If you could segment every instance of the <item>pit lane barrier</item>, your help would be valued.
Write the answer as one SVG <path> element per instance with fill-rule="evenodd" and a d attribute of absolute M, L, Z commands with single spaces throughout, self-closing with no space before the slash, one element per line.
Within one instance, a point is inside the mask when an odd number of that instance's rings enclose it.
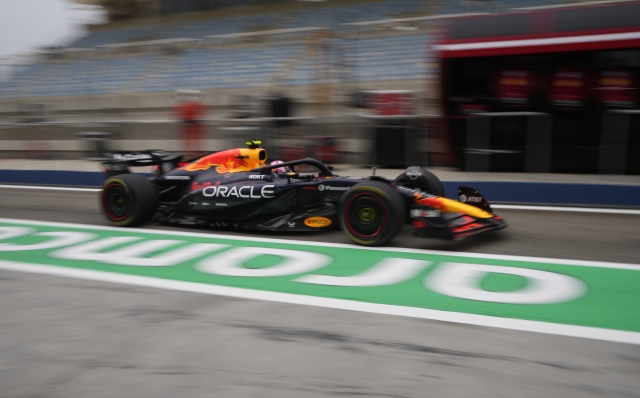
<path fill-rule="evenodd" d="M 466 171 L 483 172 L 586 173 L 618 175 L 640 175 L 640 141 L 637 136 L 640 126 L 640 110 L 607 110 L 602 113 L 600 121 L 594 120 L 595 125 L 585 131 L 567 131 L 565 122 L 571 115 L 558 116 L 551 113 L 527 112 L 495 112 L 477 113 L 452 118 L 453 138 L 457 161 L 457 167 Z"/>
<path fill-rule="evenodd" d="M 547 182 L 466 180 L 468 181 L 443 181 L 446 196 L 453 199 L 457 199 L 457 186 L 472 186 L 482 193 L 492 203 L 515 203 L 526 204 L 592 206 L 630 207 L 635 208 L 640 207 L 640 185 L 573 183 Z M 0 184 L 7 184 L 97 188 L 102 186 L 105 176 L 103 172 L 56 170 L 12 170 L 0 169 Z M 150 173 L 140 173 L 148 177 L 153 175 Z M 482 174 L 477 177 L 482 178 Z"/>
<path fill-rule="evenodd" d="M 628 183 L 622 182 L 601 183 L 601 179 L 596 183 L 583 182 L 579 183 L 563 182 L 540 182 L 528 181 L 527 173 L 522 173 L 522 181 L 496 181 L 495 174 L 477 170 L 477 179 L 463 181 L 442 181 L 448 197 L 456 199 L 458 185 L 469 185 L 479 190 L 492 203 L 510 203 L 556 205 L 640 207 L 640 181 Z M 85 187 L 100 187 L 104 180 L 104 173 L 97 171 L 73 171 L 68 169 L 48 170 L 3 169 L 0 165 L 0 184 L 14 184 Z M 611 129 L 609 150 L 601 153 L 601 163 L 611 165 L 608 169 L 599 172 L 624 174 L 620 164 L 629 134 L 630 112 L 612 112 L 606 122 Z M 244 138 L 251 138 L 265 121 L 273 122 L 272 118 L 263 119 L 240 119 L 233 122 L 229 119 L 212 120 L 206 122 L 235 128 L 220 128 L 222 133 L 216 143 L 216 147 L 221 147 Z M 290 131 L 269 131 L 275 148 L 280 148 L 281 144 L 293 145 L 298 137 L 312 134 L 323 135 L 327 126 L 312 118 L 285 118 L 294 120 L 305 125 L 305 133 L 298 131 L 294 128 Z M 370 125 L 375 117 L 366 118 L 361 115 L 339 119 L 348 130 L 353 132 L 352 127 Z M 369 154 L 375 152 L 375 145 L 360 145 L 365 141 L 371 142 L 371 136 L 366 134 L 366 129 L 357 129 L 359 141 L 355 139 L 345 140 L 346 136 L 342 137 L 342 141 L 358 141 L 358 147 L 367 147 Z M 541 165 L 539 156 L 534 156 L 537 160 L 528 163 L 527 171 L 548 172 L 548 159 Z M 99 134 L 76 134 L 74 138 L 83 138 L 94 143 L 104 144 L 109 138 Z M 137 144 L 149 147 L 147 140 L 153 137 L 145 137 L 144 141 L 134 140 Z M 144 125 L 161 122 L 157 121 L 140 121 Z M 527 130 L 539 130 L 537 125 L 530 125 Z M 530 118 L 538 123 L 545 118 Z M 531 142 L 532 146 L 540 146 L 540 142 Z M 118 125 L 124 123 L 112 121 L 110 124 Z M 278 158 L 277 150 L 271 153 Z M 337 174 L 348 175 L 339 170 Z M 367 175 L 361 172 L 357 175 Z"/>

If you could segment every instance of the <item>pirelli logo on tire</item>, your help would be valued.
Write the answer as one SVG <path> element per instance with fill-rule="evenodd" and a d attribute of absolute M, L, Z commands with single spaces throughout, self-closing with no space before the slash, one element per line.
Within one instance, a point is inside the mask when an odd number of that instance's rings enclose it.
<path fill-rule="evenodd" d="M 311 217 L 307 218 L 304 220 L 304 224 L 309 227 L 316 228 L 320 228 L 327 227 L 331 225 L 332 225 L 332 220 L 328 218 L 324 217 L 318 217 L 320 216 L 316 217 Z"/>

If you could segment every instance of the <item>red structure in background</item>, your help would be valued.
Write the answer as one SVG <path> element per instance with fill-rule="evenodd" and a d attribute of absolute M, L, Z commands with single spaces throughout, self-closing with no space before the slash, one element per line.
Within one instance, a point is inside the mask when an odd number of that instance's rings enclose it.
<path fill-rule="evenodd" d="M 495 91 L 498 99 L 501 103 L 506 104 L 528 106 L 532 95 L 534 86 L 531 74 L 526 70 L 505 69 L 500 72 L 498 77 Z"/>
<path fill-rule="evenodd" d="M 558 70 L 553 73 L 551 80 L 549 98 L 553 107 L 560 108 L 568 108 L 573 109 L 581 107 L 585 104 L 587 95 L 587 83 L 586 74 L 579 70 Z"/>
<path fill-rule="evenodd" d="M 201 100 L 202 96 L 200 92 L 195 90 L 179 90 L 177 93 L 178 97 L 178 101 L 175 107 L 175 117 L 181 122 L 180 131 L 183 146 L 182 150 L 186 153 L 191 154 L 202 152 L 204 149 L 204 125 L 203 121 L 206 114 L 206 104 Z"/>
<path fill-rule="evenodd" d="M 433 48 L 440 59 L 441 104 L 443 117 L 438 131 L 430 133 L 449 143 L 445 162 L 440 164 L 461 166 L 461 158 L 465 156 L 468 122 L 474 113 L 528 112 L 549 114 L 553 119 L 551 172 L 593 172 L 593 158 L 597 157 L 601 138 L 602 118 L 605 112 L 635 110 L 639 109 L 640 61 L 640 0 L 597 4 L 571 5 L 519 10 L 510 13 L 461 17 L 449 19 L 444 38 Z M 495 139 L 509 139 L 523 129 L 505 119 L 496 123 Z"/>
<path fill-rule="evenodd" d="M 375 116 L 393 116 L 412 115 L 417 113 L 418 101 L 416 91 L 394 90 L 384 90 L 380 91 L 366 91 L 366 107 L 372 111 Z"/>
<path fill-rule="evenodd" d="M 599 73 L 594 84 L 594 88 L 598 102 L 609 107 L 637 107 L 638 103 L 638 95 L 639 87 L 637 75 L 633 70 L 619 69 L 617 70 L 604 70 Z"/>

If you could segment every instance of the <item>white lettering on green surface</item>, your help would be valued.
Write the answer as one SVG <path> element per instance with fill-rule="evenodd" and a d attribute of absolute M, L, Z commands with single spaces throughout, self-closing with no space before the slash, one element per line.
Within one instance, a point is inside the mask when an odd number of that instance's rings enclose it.
<path fill-rule="evenodd" d="M 467 263 L 443 263 L 432 273 L 428 276 L 425 282 L 425 287 L 435 292 L 448 296 L 471 300 L 515 304 L 547 304 L 571 301 L 584 296 L 587 291 L 585 284 L 576 278 L 557 273 L 532 269 Z M 528 280 L 525 287 L 516 291 L 506 292 L 490 292 L 481 288 L 480 283 L 489 273 L 499 273 L 522 276 Z"/>
<path fill-rule="evenodd" d="M 96 239 L 99 235 L 90 232 L 68 231 L 38 232 L 35 228 L 16 226 L 0 226 L 0 241 L 28 236 L 51 238 L 41 242 L 28 244 L 0 243 L 0 251 L 9 252 L 57 249 L 47 255 L 54 258 L 69 260 L 93 261 L 108 264 L 141 267 L 163 267 L 174 266 L 214 253 L 196 263 L 195 270 L 216 275 L 243 277 L 276 277 L 305 274 L 291 281 L 308 284 L 349 287 L 368 287 L 398 284 L 411 280 L 432 265 L 431 261 L 390 257 L 382 259 L 361 273 L 349 276 L 338 276 L 315 274 L 308 274 L 330 265 L 335 259 L 330 255 L 307 251 L 260 247 L 233 247 L 226 244 L 210 243 L 189 243 L 175 239 L 148 239 L 132 236 L 121 236 Z M 547 304 L 571 301 L 587 294 L 587 286 L 576 278 L 557 273 L 532 269 L 468 263 L 447 263 L 441 264 L 425 278 L 424 286 L 431 291 L 451 297 L 479 301 L 514 304 Z M 517 291 L 495 292 L 484 290 L 481 286 L 482 280 L 491 273 L 499 273 L 517 275 L 526 278 L 527 284 Z M 280 258 L 276 264 L 261 268 L 249 268 L 244 265 L 249 261 L 263 255 L 272 255 Z M 230 250 L 215 253 L 230 247 Z"/>
<path fill-rule="evenodd" d="M 0 243 L 0 251 L 32 251 L 37 250 L 50 249 L 67 246 L 79 243 L 97 237 L 94 233 L 63 231 L 59 232 L 43 232 L 33 233 L 32 236 L 52 237 L 52 239 L 43 242 L 31 244 Z M 24 236 L 33 232 L 34 230 L 30 228 L 16 227 L 0 227 L 0 239 L 6 239 Z"/>
<path fill-rule="evenodd" d="M 313 252 L 283 249 L 256 247 L 238 247 L 214 256 L 209 257 L 196 265 L 196 269 L 206 273 L 229 276 L 262 277 L 268 277 L 292 275 L 314 271 L 327 265 L 333 262 L 333 258 L 327 255 Z M 263 255 L 271 255 L 281 257 L 281 261 L 277 264 L 264 268 L 251 269 L 244 266 L 245 263 L 254 258 Z"/>
<path fill-rule="evenodd" d="M 377 264 L 360 274 L 352 276 L 341 276 L 319 275 L 314 274 L 303 276 L 293 281 L 305 283 L 325 285 L 351 287 L 381 286 L 400 283 L 407 281 L 413 278 L 433 263 L 429 261 L 395 258 L 385 258 Z"/>
<path fill-rule="evenodd" d="M 52 257 L 64 259 L 95 261 L 109 264 L 133 266 L 151 266 L 159 267 L 174 266 L 217 250 L 227 247 L 228 245 L 203 243 L 196 243 L 161 253 L 151 257 L 143 257 L 185 242 L 180 240 L 148 240 L 106 252 L 101 251 L 112 247 L 141 239 L 137 237 L 125 236 L 106 238 L 62 249 L 51 253 Z"/>

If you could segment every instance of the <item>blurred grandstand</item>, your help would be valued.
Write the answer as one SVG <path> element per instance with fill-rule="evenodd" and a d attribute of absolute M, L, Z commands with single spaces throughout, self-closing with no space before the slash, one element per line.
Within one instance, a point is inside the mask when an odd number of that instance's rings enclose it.
<path fill-rule="evenodd" d="M 505 11 L 509 8 L 559 3 L 553 0 L 484 1 L 476 0 L 425 1 L 421 0 L 296 2 L 271 0 L 239 1 L 154 1 L 76 0 L 104 5 L 109 10 L 110 23 L 93 28 L 88 35 L 65 47 L 33 55 L 23 60 L 22 66 L 0 84 L 0 95 L 4 115 L 16 112 L 20 103 L 44 103 L 57 110 L 115 107 L 122 108 L 160 108 L 170 106 L 175 89 L 198 89 L 206 91 L 206 98 L 221 106 L 229 98 L 219 99 L 220 93 L 255 93 L 276 87 L 287 91 L 304 103 L 336 100 L 346 89 L 345 83 L 354 85 L 349 89 L 424 89 L 426 80 L 434 75 L 436 63 L 429 53 L 430 37 L 438 25 L 436 16 L 451 14 Z M 309 86 L 324 85 L 325 91 L 309 90 Z M 127 95 L 136 93 L 134 101 Z"/>
<path fill-rule="evenodd" d="M 0 82 L 0 117 L 5 122 L 40 121 L 73 123 L 99 119 L 138 120 L 170 119 L 176 90 L 201 89 L 206 103 L 211 106 L 211 118 L 228 116 L 236 99 L 278 93 L 287 95 L 296 101 L 299 116 L 347 114 L 352 93 L 370 90 L 413 90 L 428 105 L 417 113 L 437 114 L 438 106 L 430 106 L 437 94 L 434 84 L 438 69 L 437 61 L 431 53 L 431 44 L 438 36 L 442 21 L 471 14 L 504 12 L 515 8 L 548 6 L 572 2 L 568 0 L 389 0 L 385 1 L 355 0 L 242 0 L 73 0 L 82 3 L 102 5 L 109 13 L 109 23 L 91 27 L 87 35 L 66 46 L 22 57 L 11 73 Z M 28 118 L 35 111 L 42 116 Z"/>

